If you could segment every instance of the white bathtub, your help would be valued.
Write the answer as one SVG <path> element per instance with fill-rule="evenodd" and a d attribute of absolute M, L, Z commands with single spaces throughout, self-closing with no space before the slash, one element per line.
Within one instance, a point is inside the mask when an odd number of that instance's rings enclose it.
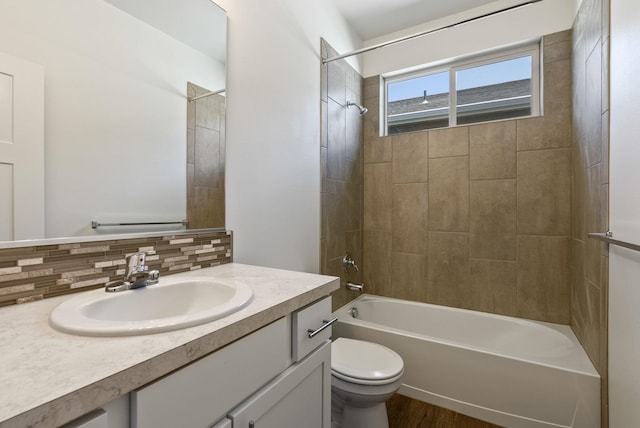
<path fill-rule="evenodd" d="M 333 337 L 348 337 L 380 343 L 398 352 L 404 358 L 405 368 L 404 383 L 399 392 L 404 395 L 509 428 L 550 427 L 595 428 L 600 426 L 600 378 L 569 326 L 527 320 L 447 307 L 374 296 L 365 294 L 336 311 L 335 316 L 339 317 L 333 328 Z M 356 307 L 359 315 L 355 319 L 348 311 Z"/>

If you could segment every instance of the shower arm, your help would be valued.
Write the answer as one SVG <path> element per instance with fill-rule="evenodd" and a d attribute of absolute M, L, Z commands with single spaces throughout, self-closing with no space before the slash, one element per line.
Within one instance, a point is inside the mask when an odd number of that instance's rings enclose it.
<path fill-rule="evenodd" d="M 359 112 L 360 116 L 364 116 L 368 111 L 368 109 L 360 104 L 349 101 L 347 101 L 346 106 L 348 108 L 352 106 L 353 106 L 359 109 Z"/>

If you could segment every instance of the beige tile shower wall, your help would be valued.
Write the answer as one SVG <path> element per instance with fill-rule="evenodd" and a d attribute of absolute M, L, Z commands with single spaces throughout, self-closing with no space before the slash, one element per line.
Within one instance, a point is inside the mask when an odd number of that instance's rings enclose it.
<path fill-rule="evenodd" d="M 107 282 L 123 278 L 126 255 L 141 251 L 155 250 L 157 254 L 146 258 L 149 269 L 159 269 L 163 276 L 232 262 L 232 232 L 213 232 L 126 239 L 0 249 L 0 307 L 104 287 Z"/>
<path fill-rule="evenodd" d="M 608 246 L 587 237 L 588 232 L 603 232 L 608 230 L 608 200 L 609 72 L 609 0 L 584 0 L 574 23 L 573 34 L 573 135 L 572 250 L 571 326 L 602 377 L 602 427 L 608 426 L 607 370 L 608 324 Z"/>
<path fill-rule="evenodd" d="M 333 294 L 333 308 L 338 308 L 357 296 L 358 292 L 348 291 L 345 287 L 346 281 L 362 283 L 362 273 L 352 270 L 345 272 L 342 266 L 342 258 L 348 251 L 359 266 L 363 267 L 362 236 L 363 153 L 362 146 L 362 134 L 363 120 L 355 107 L 346 108 L 347 101 L 362 104 L 362 92 L 363 78 L 342 59 L 322 66 L 321 105 L 322 118 L 321 133 L 322 191 L 321 212 L 321 273 L 341 277 L 341 288 Z M 323 57 L 336 56 L 337 52 L 323 39 L 322 50 Z"/>
<path fill-rule="evenodd" d="M 212 95 L 188 103 L 187 114 L 187 220 L 191 229 L 225 227 L 225 133 L 226 99 L 223 95 Z M 193 97 L 210 91 L 188 82 L 187 88 L 188 96 Z"/>
<path fill-rule="evenodd" d="M 364 102 L 369 111 L 364 120 L 364 281 L 370 293 L 566 324 L 570 322 L 571 195 L 571 32 L 567 31 L 544 37 L 544 116 L 379 137 L 379 76 L 365 79 Z"/>

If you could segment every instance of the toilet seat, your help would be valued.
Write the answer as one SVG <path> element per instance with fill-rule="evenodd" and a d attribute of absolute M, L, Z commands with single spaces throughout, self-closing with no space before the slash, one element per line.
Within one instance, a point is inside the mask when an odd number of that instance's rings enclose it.
<path fill-rule="evenodd" d="M 332 345 L 332 358 L 331 363 L 332 375 L 347 382 L 364 385 L 380 385 L 393 383 L 402 377 L 404 370 L 404 363 L 401 357 L 394 351 L 384 346 L 375 343 L 345 338 L 337 338 Z"/>

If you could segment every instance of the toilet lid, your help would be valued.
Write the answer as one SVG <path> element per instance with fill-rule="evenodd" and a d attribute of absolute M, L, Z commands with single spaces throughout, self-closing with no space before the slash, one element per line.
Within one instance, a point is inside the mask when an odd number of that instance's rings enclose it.
<path fill-rule="evenodd" d="M 345 338 L 339 338 L 332 342 L 332 351 L 331 366 L 333 373 L 355 379 L 368 380 L 381 380 L 390 379 L 398 376 L 403 372 L 404 364 L 402 358 L 394 351 L 384 346 L 375 343 Z"/>

